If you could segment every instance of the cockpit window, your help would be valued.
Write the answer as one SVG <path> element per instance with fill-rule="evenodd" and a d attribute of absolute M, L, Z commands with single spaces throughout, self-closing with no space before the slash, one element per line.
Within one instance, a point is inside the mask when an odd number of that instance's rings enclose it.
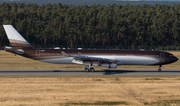
<path fill-rule="evenodd" d="M 174 57 L 174 55 L 172 54 L 170 54 L 169 57 Z"/>

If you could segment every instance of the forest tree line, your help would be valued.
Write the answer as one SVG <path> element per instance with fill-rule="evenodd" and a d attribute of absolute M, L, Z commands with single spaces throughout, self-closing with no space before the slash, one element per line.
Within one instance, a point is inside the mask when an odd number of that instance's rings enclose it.
<path fill-rule="evenodd" d="M 110 5 L 106 6 L 102 5 L 93 5 L 89 6 L 85 5 L 76 6 L 72 5 L 63 5 L 60 3 L 52 5 L 53 4 L 42 5 L 40 6 L 36 4 L 28 4 L 20 3 L 22 4 L 12 3 L 0 3 L 0 46 L 9 45 L 9 42 L 6 35 L 2 25 L 5 24 L 12 24 L 28 42 L 34 46 L 39 45 L 66 45 L 70 47 L 77 45 L 88 45 L 93 47 L 95 45 L 110 46 L 114 45 L 119 46 L 144 46 L 142 45 L 151 46 L 180 46 L 180 4 L 171 6 L 169 5 L 157 5 L 153 6 L 149 5 L 139 5 L 135 6 L 129 5 Z"/>

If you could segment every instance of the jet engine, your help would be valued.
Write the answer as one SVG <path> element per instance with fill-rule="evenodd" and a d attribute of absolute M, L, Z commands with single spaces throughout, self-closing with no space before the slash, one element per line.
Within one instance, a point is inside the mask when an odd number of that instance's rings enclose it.
<path fill-rule="evenodd" d="M 102 63 L 101 65 L 102 67 L 113 68 L 117 68 L 117 64 L 115 62 L 113 63 Z"/>
<path fill-rule="evenodd" d="M 117 63 L 115 62 L 109 62 L 105 61 L 104 63 L 104 61 L 96 60 L 83 60 L 83 64 L 85 65 L 94 66 L 100 66 L 110 68 L 117 68 Z"/>

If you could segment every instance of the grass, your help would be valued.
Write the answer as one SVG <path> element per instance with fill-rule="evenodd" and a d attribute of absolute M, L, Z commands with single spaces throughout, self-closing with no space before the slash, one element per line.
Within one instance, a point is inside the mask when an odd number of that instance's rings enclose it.
<path fill-rule="evenodd" d="M 179 92 L 180 84 L 179 79 L 180 77 L 176 76 L 169 76 L 155 77 L 164 80 L 153 80 L 155 81 L 147 80 L 143 80 L 146 78 L 150 79 L 154 79 L 154 77 L 147 76 L 143 77 L 143 76 L 138 77 L 134 76 L 116 76 L 116 78 L 113 76 L 81 76 L 83 77 L 75 76 L 42 76 L 0 76 L 0 106 L 7 106 L 11 105 L 16 106 L 24 105 L 29 106 L 71 106 L 90 106 L 94 105 L 101 106 L 103 105 L 112 106 L 126 105 L 131 106 L 169 106 L 174 104 L 174 106 L 180 106 L 180 90 Z M 120 79 L 121 83 L 115 83 L 120 81 Z M 101 79 L 101 81 L 98 80 Z"/>
<path fill-rule="evenodd" d="M 156 102 L 151 102 L 150 105 L 155 106 L 153 105 L 160 106 L 179 106 L 180 104 L 180 100 L 160 100 Z"/>
<path fill-rule="evenodd" d="M 104 81 L 101 79 L 95 79 L 93 78 L 94 81 Z"/>
<path fill-rule="evenodd" d="M 149 105 L 149 103 L 148 102 L 144 102 L 144 105 Z"/>
<path fill-rule="evenodd" d="M 99 102 L 92 103 L 88 103 L 82 102 L 76 103 L 74 102 L 66 103 L 66 105 L 84 105 L 82 106 L 86 105 L 84 106 L 89 105 L 106 105 L 110 106 L 115 105 L 127 105 L 129 104 L 125 101 L 120 101 L 116 102 L 118 101 L 112 102 L 107 102 L 97 101 Z M 58 104 L 61 105 L 65 105 L 63 104 Z"/>
<path fill-rule="evenodd" d="M 16 55 L 16 57 L 14 54 L 6 52 L 2 50 L 0 50 L 0 69 L 84 69 L 84 66 L 80 65 L 76 65 L 72 64 L 68 65 L 69 64 L 55 64 L 45 63 L 33 60 Z M 140 66 L 128 65 L 124 65 L 122 66 L 118 66 L 117 69 L 158 69 L 158 66 Z M 171 64 L 165 65 L 161 68 L 164 69 L 180 69 L 180 60 L 177 61 L 177 62 Z M 180 58 L 180 52 L 178 51 L 168 51 L 173 54 L 177 57 Z M 106 69 L 108 68 L 102 67 L 95 67 L 95 69 Z"/>
<path fill-rule="evenodd" d="M 162 80 L 164 79 L 156 78 L 145 78 L 145 80 Z"/>

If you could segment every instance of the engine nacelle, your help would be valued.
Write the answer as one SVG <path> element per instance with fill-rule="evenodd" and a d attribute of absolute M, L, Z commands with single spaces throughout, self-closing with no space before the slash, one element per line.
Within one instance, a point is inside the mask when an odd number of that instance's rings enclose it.
<path fill-rule="evenodd" d="M 80 63 L 84 65 L 95 66 L 100 66 L 110 68 L 117 68 L 117 63 L 115 62 L 106 62 L 108 61 L 105 62 L 97 60 L 84 60 Z"/>
<path fill-rule="evenodd" d="M 14 52 L 21 55 L 24 54 L 24 50 L 22 49 L 18 49 Z"/>
<path fill-rule="evenodd" d="M 117 68 L 117 64 L 112 64 L 106 63 L 102 63 L 101 65 L 102 67 L 113 68 Z"/>

